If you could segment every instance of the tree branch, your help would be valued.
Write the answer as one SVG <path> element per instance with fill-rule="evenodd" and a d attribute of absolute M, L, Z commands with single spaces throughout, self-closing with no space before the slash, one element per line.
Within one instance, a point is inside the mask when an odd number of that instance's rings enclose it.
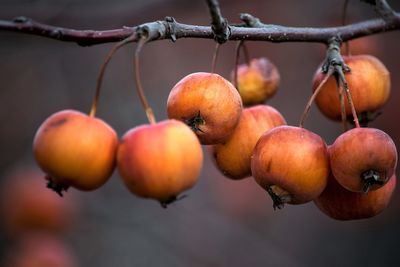
<path fill-rule="evenodd" d="M 28 18 L 23 17 L 19 17 L 11 21 L 0 20 L 0 30 L 31 34 L 50 38 L 62 41 L 74 42 L 82 46 L 86 46 L 110 42 L 115 42 L 120 41 L 134 34 L 133 42 L 137 42 L 144 33 L 149 41 L 168 39 L 175 40 L 181 38 L 195 38 L 214 39 L 214 34 L 211 27 L 184 24 L 176 22 L 173 18 L 167 16 L 166 20 L 146 23 L 135 27 L 125 27 L 118 29 L 101 31 L 87 30 L 78 30 L 58 27 L 40 23 Z M 262 24 L 259 19 L 249 14 L 242 14 L 241 18 L 245 23 L 245 25 L 237 26 L 229 26 L 230 31 L 229 40 L 245 40 L 279 42 L 315 42 L 328 44 L 329 40 L 333 37 L 339 37 L 343 42 L 365 36 L 400 29 L 400 14 L 394 12 L 391 20 L 378 19 L 374 19 L 338 27 L 317 28 L 315 27 L 289 27 L 278 25 Z"/>

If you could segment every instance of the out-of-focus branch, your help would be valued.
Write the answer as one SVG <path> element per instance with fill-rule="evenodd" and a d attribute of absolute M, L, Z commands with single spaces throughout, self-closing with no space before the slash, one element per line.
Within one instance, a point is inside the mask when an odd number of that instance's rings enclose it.
<path fill-rule="evenodd" d="M 75 42 L 81 46 L 85 46 L 104 43 L 121 41 L 134 33 L 134 29 L 130 27 L 125 27 L 118 29 L 101 31 L 89 30 L 77 30 L 49 25 L 38 22 L 26 17 L 18 17 L 10 21 L 0 20 L 0 30 L 31 34 L 50 38 L 62 41 Z"/>
<path fill-rule="evenodd" d="M 146 23 L 133 27 L 123 27 L 120 29 L 102 31 L 86 30 L 78 30 L 58 27 L 40 23 L 25 17 L 19 17 L 11 21 L 0 20 L 0 30 L 10 31 L 20 33 L 26 33 L 50 38 L 62 41 L 74 42 L 82 46 L 86 46 L 110 42 L 116 42 L 133 35 L 132 42 L 138 42 L 140 36 L 145 35 L 149 41 L 168 39 L 175 40 L 181 38 L 195 38 L 214 39 L 214 33 L 211 27 L 206 26 L 190 25 L 176 22 L 173 18 L 167 16 L 166 20 Z M 391 31 L 400 29 L 400 14 L 394 12 L 390 20 L 380 19 L 373 19 L 338 27 L 317 28 L 313 27 L 289 27 L 278 25 L 263 24 L 259 19 L 249 14 L 242 14 L 241 17 L 245 24 L 240 26 L 229 26 L 230 31 L 229 40 L 245 40 L 279 42 L 315 42 L 328 44 L 332 37 L 339 37 L 343 42 L 350 40 L 383 32 Z"/>
<path fill-rule="evenodd" d="M 388 20 L 395 19 L 396 17 L 396 13 L 390 6 L 387 2 L 386 0 L 376 0 L 376 2 L 375 4 L 377 12 L 381 15 L 383 19 Z"/>

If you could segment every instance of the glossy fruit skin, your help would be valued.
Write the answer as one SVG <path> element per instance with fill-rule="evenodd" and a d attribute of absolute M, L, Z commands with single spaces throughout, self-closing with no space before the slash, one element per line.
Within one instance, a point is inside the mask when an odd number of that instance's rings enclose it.
<path fill-rule="evenodd" d="M 169 95 L 167 103 L 167 111 L 169 119 L 175 119 L 183 121 L 188 124 L 191 124 L 187 122 L 197 117 L 201 117 L 202 122 L 195 125 L 190 125 L 197 135 L 202 144 L 215 144 L 225 142 L 233 132 L 239 121 L 240 115 L 242 111 L 242 102 L 239 94 L 233 85 L 228 81 L 219 75 L 211 73 L 197 72 L 188 75 L 182 79 L 174 86 Z"/>
<path fill-rule="evenodd" d="M 62 233 L 68 230 L 72 225 L 77 210 L 76 199 L 73 195 L 69 195 L 67 199 L 62 199 L 58 196 L 46 188 L 46 183 L 43 179 L 44 174 L 37 169 L 32 167 L 23 167 L 6 175 L 5 180 L 2 184 L 0 202 L 1 213 L 0 217 L 5 230 L 9 236 L 18 236 L 23 235 L 27 232 L 41 230 L 53 233 Z"/>
<path fill-rule="evenodd" d="M 358 114 L 365 112 L 372 112 L 381 109 L 389 99 L 390 91 L 390 76 L 389 72 L 383 64 L 375 57 L 368 55 L 359 55 L 355 56 L 343 56 L 345 63 L 350 67 L 351 71 L 345 75 L 355 108 Z M 335 120 L 341 121 L 341 115 L 337 84 L 333 75 L 327 81 L 316 98 L 316 103 L 321 112 L 329 118 Z M 325 76 L 320 67 L 314 76 L 313 83 L 313 90 L 316 89 Z M 351 116 L 351 111 L 346 96 L 344 96 L 346 112 L 347 116 Z"/>
<path fill-rule="evenodd" d="M 203 159 L 202 149 L 197 137 L 189 127 L 180 121 L 174 120 L 166 120 L 156 124 L 150 125 L 144 125 L 133 128 L 124 135 L 118 148 L 117 161 L 118 170 L 125 184 L 132 193 L 140 197 L 156 199 L 162 203 L 165 203 L 174 198 L 184 191 L 192 187 L 197 181 L 201 170 Z"/>
<path fill-rule="evenodd" d="M 318 198 L 313 201 L 321 211 L 330 217 L 337 220 L 352 220 L 363 219 L 373 217 L 379 214 L 388 206 L 396 186 L 397 179 L 394 174 L 384 186 L 376 190 L 368 192 L 367 194 L 363 193 L 349 191 L 341 186 L 336 180 L 333 175 L 330 175 L 326 188 Z"/>
<path fill-rule="evenodd" d="M 77 189 L 86 191 L 96 189 L 103 185 L 110 177 L 115 167 L 115 157 L 118 144 L 118 138 L 116 133 L 110 126 L 100 119 L 88 116 L 86 114 L 73 110 L 63 110 L 52 115 L 43 122 L 36 134 L 33 145 L 33 149 L 36 160 L 39 166 L 51 177 L 52 181 L 58 184 L 75 187 Z"/>
<path fill-rule="evenodd" d="M 224 144 L 219 144 L 211 146 L 211 151 L 215 163 L 221 172 L 226 176 L 233 179 L 240 179 L 251 176 L 251 156 L 258 140 L 263 133 L 274 127 L 286 124 L 286 122 L 282 115 L 273 107 L 265 105 L 259 105 L 243 109 L 243 111 L 239 122 L 233 133 Z"/>
<path fill-rule="evenodd" d="M 263 57 L 263 58 L 252 59 L 249 64 L 243 64 L 239 65 L 238 70 L 237 76 L 238 86 L 238 90 L 242 99 L 244 105 L 249 106 L 264 103 L 275 94 L 279 86 L 280 82 L 280 76 L 278 70 L 274 64 L 268 59 Z M 233 82 L 234 76 L 233 71 L 231 75 Z"/>
<path fill-rule="evenodd" d="M 78 267 L 76 259 L 70 248 L 61 240 L 45 232 L 32 232 L 22 237 L 8 252 L 5 258 L 6 266 L 11 267 Z"/>
<path fill-rule="evenodd" d="M 388 178 L 394 174 L 397 163 L 397 152 L 396 147 L 392 139 L 384 132 L 378 129 L 372 128 L 354 128 L 340 135 L 329 148 L 331 168 L 334 176 L 341 186 L 353 192 L 362 192 L 364 185 L 361 175 L 368 170 L 373 170 L 377 171 L 382 179 L 382 185 L 374 184 L 368 190 L 375 190 L 387 182 Z"/>
<path fill-rule="evenodd" d="M 290 204 L 300 204 L 308 202 L 316 198 L 325 188 L 330 170 L 328 153 L 326 144 L 321 137 L 303 128 L 288 126 L 278 126 L 263 134 L 257 143 L 252 156 L 251 163 L 252 174 L 259 185 L 265 189 L 269 186 L 275 185 L 289 193 L 291 198 Z"/>

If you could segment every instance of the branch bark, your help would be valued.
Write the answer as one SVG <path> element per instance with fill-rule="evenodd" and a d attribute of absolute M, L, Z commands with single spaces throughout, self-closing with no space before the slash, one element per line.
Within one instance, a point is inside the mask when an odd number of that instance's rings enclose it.
<path fill-rule="evenodd" d="M 198 38 L 213 39 L 214 35 L 213 30 L 208 26 L 189 25 L 176 22 L 173 18 L 167 16 L 166 20 L 146 23 L 135 27 L 124 27 L 117 29 L 101 31 L 89 30 L 78 30 L 58 27 L 37 22 L 31 19 L 24 17 L 19 17 L 11 21 L 0 20 L 0 30 L 37 35 L 63 41 L 74 42 L 82 46 L 94 45 L 103 43 L 120 41 L 134 34 L 133 42 L 137 42 L 143 34 L 147 35 L 149 41 L 168 39 L 175 40 L 181 38 Z M 279 42 L 315 42 L 328 44 L 329 40 L 333 37 L 339 37 L 343 42 L 361 37 L 400 29 L 400 14 L 394 12 L 390 20 L 379 18 L 351 24 L 345 26 L 321 28 L 311 27 L 289 27 L 277 25 L 264 24 L 257 18 L 249 14 L 242 14 L 241 19 L 245 22 L 244 25 L 233 26 L 229 26 L 230 31 L 229 40 L 245 40 Z"/>

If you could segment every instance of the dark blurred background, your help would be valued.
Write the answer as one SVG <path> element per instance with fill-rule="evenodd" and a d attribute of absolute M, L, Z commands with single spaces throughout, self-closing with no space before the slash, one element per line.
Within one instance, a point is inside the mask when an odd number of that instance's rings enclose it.
<path fill-rule="evenodd" d="M 399 266 L 398 246 L 400 215 L 398 188 L 390 205 L 383 213 L 373 219 L 345 222 L 332 220 L 320 212 L 313 203 L 299 206 L 286 206 L 283 210 L 273 211 L 271 202 L 264 191 L 251 178 L 240 181 L 231 181 L 219 174 L 204 148 L 206 159 L 198 185 L 188 192 L 189 197 L 164 209 L 156 202 L 135 197 L 123 186 L 117 171 L 105 186 L 93 193 L 75 192 L 80 201 L 80 217 L 64 238 L 81 266 L 278 266 Z M 34 135 L 41 122 L 51 114 L 63 109 L 76 109 L 88 113 L 94 92 L 96 78 L 102 61 L 113 44 L 104 44 L 91 47 L 80 47 L 73 43 L 61 42 L 41 37 L 0 31 L 0 172 L 4 181 L 8 172 L 21 166 L 34 164 L 31 146 Z M 205 1 L 167 0 L 114 0 L 61 1 L 41 0 L 0 0 L 0 19 L 9 20 L 17 16 L 24 15 L 44 23 L 78 29 L 110 29 L 139 24 L 172 16 L 182 23 L 208 25 L 210 18 Z M 179 79 L 192 72 L 209 71 L 215 43 L 211 40 L 191 39 L 179 39 L 175 44 L 168 40 L 147 44 L 141 55 L 141 77 L 150 102 L 158 120 L 166 119 L 166 102 L 169 91 Z M 281 76 L 281 86 L 274 98 L 267 103 L 280 110 L 290 125 L 297 124 L 311 91 L 311 78 L 325 54 L 323 45 L 310 43 L 287 43 L 247 42 L 251 57 L 267 56 L 278 66 Z M 340 25 L 343 1 L 295 0 L 244 1 L 220 0 L 222 14 L 232 23 L 239 23 L 239 13 L 247 12 L 261 18 L 263 22 L 286 25 L 323 27 Z M 132 70 L 133 44 L 120 50 L 110 63 L 105 76 L 97 115 L 113 126 L 120 136 L 131 127 L 147 122 L 135 91 Z M 353 53 L 369 53 L 379 58 L 391 72 L 392 90 L 391 97 L 379 118 L 370 125 L 386 131 L 400 148 L 399 104 L 400 64 L 398 53 L 400 35 L 398 31 L 363 38 L 352 45 Z M 324 118 L 314 105 L 305 126 L 320 135 L 330 144 L 341 132 L 341 125 Z M 228 78 L 234 63 L 235 41 L 222 45 L 216 71 Z M 355 0 L 349 3 L 348 21 L 353 22 L 376 17 L 373 7 Z M 9 246 L 6 234 L 2 233 L 2 248 L 5 252 Z M 400 10 L 400 1 L 388 1 L 396 10 Z"/>

